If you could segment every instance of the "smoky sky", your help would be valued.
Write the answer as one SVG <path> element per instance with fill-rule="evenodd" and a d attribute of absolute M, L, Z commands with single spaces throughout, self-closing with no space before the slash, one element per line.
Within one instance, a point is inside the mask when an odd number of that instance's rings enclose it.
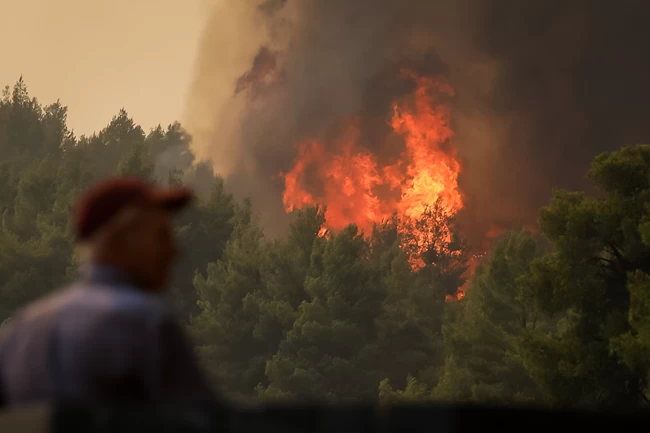
<path fill-rule="evenodd" d="M 466 224 L 472 232 L 485 233 L 491 225 L 504 228 L 535 223 L 539 207 L 548 202 L 553 188 L 587 189 L 585 174 L 591 159 L 599 153 L 627 145 L 650 141 L 650 25 L 650 2 L 636 1 L 386 0 L 277 0 L 252 2 L 224 2 L 216 7 L 205 28 L 188 105 L 190 127 L 195 137 L 195 149 L 200 158 L 210 158 L 234 194 L 251 197 L 266 227 L 272 230 L 286 223 L 281 198 L 283 185 L 278 173 L 288 170 L 296 154 L 295 143 L 307 136 L 327 141 L 344 118 L 357 114 L 362 120 L 362 144 L 370 149 L 385 136 L 387 108 L 393 99 L 412 90 L 395 76 L 405 66 L 425 75 L 445 77 L 456 93 L 450 101 L 455 144 L 462 162 L 461 188 L 466 198 Z M 242 92 L 241 84 L 251 77 L 256 77 L 255 91 Z"/>

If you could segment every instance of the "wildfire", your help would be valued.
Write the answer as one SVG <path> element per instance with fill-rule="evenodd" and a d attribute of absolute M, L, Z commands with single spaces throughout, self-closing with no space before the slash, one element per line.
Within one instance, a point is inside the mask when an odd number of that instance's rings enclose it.
<path fill-rule="evenodd" d="M 380 146 L 382 154 L 398 154 L 396 159 L 381 164 L 377 155 L 360 146 L 359 118 L 349 118 L 340 137 L 328 146 L 314 140 L 307 140 L 297 145 L 298 154 L 291 170 L 284 174 L 285 188 L 283 200 L 285 208 L 288 212 L 308 205 L 323 204 L 327 206 L 325 217 L 327 228 L 338 230 L 354 222 L 367 233 L 371 230 L 374 223 L 379 223 L 395 214 L 402 219 L 417 218 L 425 212 L 426 208 L 439 200 L 444 208 L 453 213 L 463 207 L 462 197 L 458 188 L 458 176 L 460 169 L 455 150 L 450 144 L 453 134 L 449 124 L 450 114 L 448 107 L 439 100 L 444 96 L 453 96 L 453 89 L 441 79 L 418 76 L 410 71 L 402 71 L 402 78 L 416 83 L 416 89 L 411 96 L 393 102 L 390 123 L 392 133 L 402 138 L 405 147 L 399 152 L 392 151 L 387 143 Z"/>
<path fill-rule="evenodd" d="M 465 296 L 465 292 L 460 289 L 459 289 L 456 295 L 446 295 L 445 299 L 447 303 L 448 302 L 454 302 L 462 300 Z"/>
<path fill-rule="evenodd" d="M 466 279 L 464 284 L 457 290 L 456 294 L 452 295 L 446 295 L 446 302 L 453 302 L 462 300 L 465 296 L 471 284 L 472 277 L 474 276 L 476 269 L 478 265 L 487 255 L 487 253 L 478 253 L 472 255 L 467 263 L 468 267 L 464 275 Z"/>

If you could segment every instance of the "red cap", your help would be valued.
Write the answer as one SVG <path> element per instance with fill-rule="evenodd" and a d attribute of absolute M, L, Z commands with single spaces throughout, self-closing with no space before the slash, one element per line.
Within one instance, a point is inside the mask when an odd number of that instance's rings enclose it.
<path fill-rule="evenodd" d="M 80 241 L 85 241 L 114 218 L 119 212 L 128 207 L 151 206 L 164 208 L 173 211 L 179 210 L 188 204 L 192 198 L 192 191 L 186 188 L 164 188 L 154 186 L 136 178 L 111 178 L 97 184 L 85 193 L 81 198 L 76 209 L 75 222 L 76 237 Z"/>

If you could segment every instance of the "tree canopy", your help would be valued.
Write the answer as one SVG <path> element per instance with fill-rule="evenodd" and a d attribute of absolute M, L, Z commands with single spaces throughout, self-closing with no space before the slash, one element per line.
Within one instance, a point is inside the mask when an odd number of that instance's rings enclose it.
<path fill-rule="evenodd" d="M 596 156 L 588 173 L 596 192 L 557 191 L 539 214 L 539 233 L 514 230 L 497 239 L 466 284 L 472 251 L 446 210 L 434 202 L 420 219 L 407 221 L 392 218 L 364 234 L 353 224 L 337 232 L 325 231 L 325 209 L 317 206 L 294 211 L 288 231 L 273 238 L 264 233 L 252 202 L 229 194 L 223 180 L 207 164 L 194 160 L 190 136 L 178 123 L 145 131 L 122 109 L 100 132 L 77 138 L 67 125 L 67 109 L 59 102 L 44 106 L 29 94 L 22 79 L 4 91 L 0 103 L 0 273 L 0 323 L 10 317 L 17 308 L 71 281 L 75 275 L 75 254 L 69 215 L 80 192 L 104 176 L 125 173 L 163 184 L 189 184 L 200 193 L 197 205 L 179 216 L 177 234 L 185 252 L 173 279 L 173 293 L 180 316 L 197 343 L 197 352 L 218 389 L 230 398 L 347 401 L 363 399 L 389 403 L 403 401 L 452 401 L 626 408 L 647 405 L 650 367 L 650 145 L 636 145 Z M 465 298 L 447 303 L 462 285 L 467 288 Z"/>

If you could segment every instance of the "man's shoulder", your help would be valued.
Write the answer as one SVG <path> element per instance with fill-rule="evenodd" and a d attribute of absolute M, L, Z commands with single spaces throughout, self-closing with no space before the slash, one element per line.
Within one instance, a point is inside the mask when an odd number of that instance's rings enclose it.
<path fill-rule="evenodd" d="M 124 320 L 132 324 L 140 323 L 152 326 L 172 315 L 171 308 L 160 298 L 135 288 L 128 287 L 94 284 L 92 285 L 82 286 L 78 289 L 82 294 L 71 306 L 71 310 L 77 310 L 92 315 L 96 315 L 103 320 L 115 321 Z"/>
<path fill-rule="evenodd" d="M 71 286 L 64 288 L 58 289 L 51 293 L 41 298 L 34 300 L 21 308 L 9 318 L 5 321 L 4 328 L 10 328 L 18 324 L 44 318 L 52 315 L 79 296 L 78 288 Z"/>
<path fill-rule="evenodd" d="M 76 291 L 71 287 L 69 288 L 59 289 L 18 309 L 13 315 L 5 320 L 0 327 L 0 348 L 6 349 L 8 344 L 14 344 L 18 341 L 23 340 L 29 335 L 35 333 L 44 334 L 48 328 L 52 328 L 56 318 L 62 316 L 58 313 L 65 305 L 69 304 L 72 299 L 77 296 Z"/>
<path fill-rule="evenodd" d="M 102 321 L 111 320 L 117 321 L 129 318 L 130 323 L 143 321 L 151 324 L 164 320 L 171 315 L 171 311 L 161 299 L 135 289 L 97 284 L 74 283 L 28 305 L 16 313 L 8 322 L 5 328 L 10 328 L 14 325 L 28 326 L 37 322 L 43 323 L 52 322 L 81 321 L 83 316 L 88 320 Z"/>

